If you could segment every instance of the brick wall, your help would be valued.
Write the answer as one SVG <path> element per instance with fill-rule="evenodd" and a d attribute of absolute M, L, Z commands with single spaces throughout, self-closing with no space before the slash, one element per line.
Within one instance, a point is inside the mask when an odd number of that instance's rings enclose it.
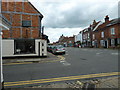
<path fill-rule="evenodd" d="M 17 2 L 17 0 L 13 0 L 13 2 L 10 0 L 10 3 L 9 1 L 7 2 L 4 0 L 2 0 L 2 14 L 12 23 L 12 27 L 11 27 L 10 31 L 4 31 L 3 29 L 3 37 L 8 38 L 41 38 L 41 21 L 43 17 L 41 13 L 34 8 L 34 6 L 29 2 Z M 28 20 L 31 21 L 31 27 L 22 27 L 22 21 L 25 21 L 23 20 L 28 21 Z"/>

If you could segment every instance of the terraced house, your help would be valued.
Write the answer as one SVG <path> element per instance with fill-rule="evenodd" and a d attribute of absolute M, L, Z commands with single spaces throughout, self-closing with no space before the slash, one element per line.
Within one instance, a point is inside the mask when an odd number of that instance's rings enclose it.
<path fill-rule="evenodd" d="M 105 22 L 101 23 L 94 31 L 93 29 L 93 38 L 92 36 L 93 40 L 93 42 L 92 40 L 94 47 L 107 48 L 115 48 L 119 47 L 120 41 L 120 19 L 119 18 L 111 20 L 109 20 L 109 16 L 107 15 L 105 18 Z"/>
<path fill-rule="evenodd" d="M 91 25 L 87 28 L 86 28 L 83 30 L 79 32 L 83 32 L 81 37 L 79 39 L 82 37 L 81 44 L 82 47 L 88 47 L 103 48 L 119 48 L 120 46 L 120 18 L 118 18 L 110 20 L 108 14 L 106 17 L 105 15 L 104 22 L 99 21 L 97 22 L 94 20 L 92 24 L 93 25 Z"/>

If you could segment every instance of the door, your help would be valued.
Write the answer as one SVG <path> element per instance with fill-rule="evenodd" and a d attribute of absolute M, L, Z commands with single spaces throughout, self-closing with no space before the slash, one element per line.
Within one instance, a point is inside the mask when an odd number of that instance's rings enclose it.
<path fill-rule="evenodd" d="M 107 48 L 107 41 L 105 41 L 105 48 Z"/>

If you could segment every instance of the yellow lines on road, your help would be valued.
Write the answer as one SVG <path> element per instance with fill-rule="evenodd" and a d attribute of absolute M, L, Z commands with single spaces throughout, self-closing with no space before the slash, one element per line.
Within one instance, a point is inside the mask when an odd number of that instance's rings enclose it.
<path fill-rule="evenodd" d="M 2 65 L 13 65 L 24 64 L 31 64 L 33 62 L 17 62 L 13 63 L 6 63 Z"/>
<path fill-rule="evenodd" d="M 61 56 L 57 56 L 59 59 L 59 61 L 64 60 L 65 60 L 65 57 Z"/>
<path fill-rule="evenodd" d="M 34 80 L 24 81 L 10 82 L 5 82 L 4 85 L 5 87 L 12 86 L 26 85 L 35 84 L 42 83 L 55 82 L 60 81 L 71 80 L 82 79 L 95 78 L 99 77 L 112 76 L 119 75 L 120 73 L 120 72 L 112 72 L 108 73 L 104 73 L 94 74 L 84 75 L 76 76 L 62 77 L 56 78 L 44 79 Z"/>
<path fill-rule="evenodd" d="M 65 60 L 65 57 L 61 56 L 57 56 L 58 59 L 56 60 L 46 60 L 38 61 L 40 60 L 36 61 L 33 61 L 35 60 L 28 62 L 20 62 L 10 63 L 2 64 L 5 65 L 14 65 L 23 64 L 27 64 L 36 63 L 34 62 L 39 63 L 44 63 L 55 62 Z"/>

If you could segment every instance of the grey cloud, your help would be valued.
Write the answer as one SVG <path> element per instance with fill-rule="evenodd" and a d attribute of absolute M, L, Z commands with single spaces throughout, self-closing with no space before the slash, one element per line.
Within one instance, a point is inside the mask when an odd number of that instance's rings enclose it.
<path fill-rule="evenodd" d="M 118 17 L 117 16 L 117 11 L 114 9 L 118 9 L 117 5 L 116 3 L 113 7 L 112 5 L 113 4 L 108 2 L 103 3 L 105 2 L 97 3 L 76 3 L 76 5 L 70 9 L 66 10 L 61 10 L 60 6 L 65 2 L 61 3 L 58 2 L 54 3 L 55 2 L 47 3 L 49 2 L 45 3 L 46 7 L 46 13 L 44 19 L 44 23 L 45 27 L 52 28 L 72 28 L 81 27 L 85 27 L 91 24 L 92 24 L 93 20 L 103 20 L 105 16 L 105 15 L 109 15 L 111 19 L 112 18 Z"/>

